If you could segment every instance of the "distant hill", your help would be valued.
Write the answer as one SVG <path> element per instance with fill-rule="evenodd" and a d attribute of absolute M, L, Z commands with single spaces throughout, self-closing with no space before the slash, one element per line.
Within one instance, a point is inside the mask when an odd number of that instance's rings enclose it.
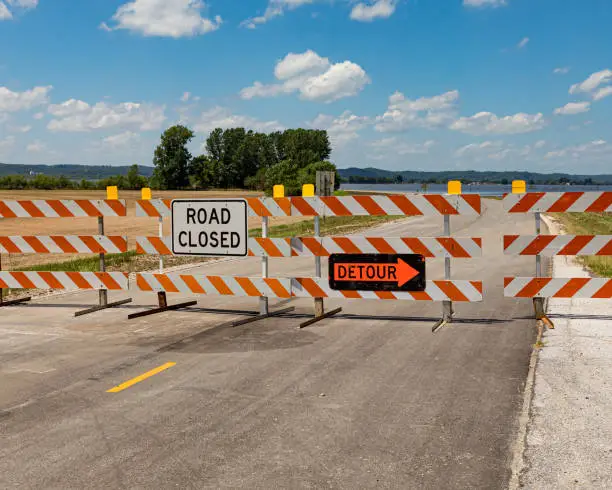
<path fill-rule="evenodd" d="M 514 180 L 524 180 L 529 183 L 536 184 L 571 183 L 578 184 L 612 184 L 612 175 L 577 175 L 561 173 L 546 174 L 517 171 L 496 172 L 492 171 L 451 171 L 429 172 L 407 171 L 391 171 L 374 168 L 348 168 L 338 170 L 342 179 L 351 183 L 398 182 L 401 176 L 401 182 L 438 182 L 443 183 L 449 180 L 460 180 L 467 182 L 508 183 Z"/>
<path fill-rule="evenodd" d="M 42 174 L 50 176 L 64 176 L 72 180 L 79 180 L 83 179 L 90 180 L 97 180 L 119 175 L 127 175 L 130 166 L 100 166 L 78 165 L 29 165 L 0 163 L 0 177 L 11 175 L 19 175 Z M 146 177 L 152 176 L 153 171 L 153 167 L 145 166 L 139 166 L 139 174 Z"/>

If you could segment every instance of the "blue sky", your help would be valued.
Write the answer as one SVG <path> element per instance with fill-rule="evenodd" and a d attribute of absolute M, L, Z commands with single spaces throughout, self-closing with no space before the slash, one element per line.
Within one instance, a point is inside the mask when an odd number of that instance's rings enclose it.
<path fill-rule="evenodd" d="M 163 129 L 180 121 L 197 132 L 191 150 L 198 155 L 211 128 L 239 126 L 266 131 L 300 126 L 327 129 L 334 145 L 332 159 L 339 167 L 370 166 L 395 170 L 442 170 L 453 169 L 559 171 L 579 173 L 612 173 L 612 3 L 608 0 L 209 0 L 0 0 L 0 163 L 151 164 L 152 153 Z"/>

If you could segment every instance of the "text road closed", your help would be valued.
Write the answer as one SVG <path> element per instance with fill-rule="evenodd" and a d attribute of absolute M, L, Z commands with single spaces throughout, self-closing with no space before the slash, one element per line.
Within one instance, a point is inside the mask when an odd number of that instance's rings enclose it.
<path fill-rule="evenodd" d="M 175 255 L 241 256 L 246 256 L 248 252 L 247 205 L 246 200 L 234 199 L 223 200 L 205 199 L 194 199 L 190 200 L 172 200 L 172 250 Z"/>

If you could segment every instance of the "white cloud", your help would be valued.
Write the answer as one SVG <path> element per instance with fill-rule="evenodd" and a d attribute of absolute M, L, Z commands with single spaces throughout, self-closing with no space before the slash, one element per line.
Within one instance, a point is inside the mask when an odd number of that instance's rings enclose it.
<path fill-rule="evenodd" d="M 191 97 L 191 93 L 189 92 L 184 92 L 180 99 L 183 102 L 187 102 L 189 101 Z"/>
<path fill-rule="evenodd" d="M 493 151 L 499 150 L 502 146 L 504 142 L 498 141 L 485 141 L 481 143 L 474 143 L 466 145 L 457 149 L 454 154 L 455 157 L 460 158 L 469 155 L 478 155 L 484 153 L 489 153 Z"/>
<path fill-rule="evenodd" d="M 127 146 L 131 143 L 139 139 L 139 134 L 129 131 L 125 131 L 125 132 L 114 135 L 109 136 L 103 139 L 102 142 L 107 145 L 114 148 Z"/>
<path fill-rule="evenodd" d="M 565 74 L 569 73 L 570 69 L 570 67 L 558 67 L 557 69 L 556 67 L 553 71 L 554 74 Z"/>
<path fill-rule="evenodd" d="M 588 93 L 592 95 L 601 85 L 608 85 L 612 80 L 612 70 L 608 69 L 598 72 L 594 73 L 588 77 L 585 81 L 572 85 L 569 90 L 569 94 L 584 93 Z"/>
<path fill-rule="evenodd" d="M 565 158 L 580 159 L 588 156 L 593 157 L 602 156 L 606 156 L 612 153 L 612 146 L 604 140 L 596 140 L 585 144 L 572 146 L 557 150 L 548 152 L 545 156 L 546 159 L 561 158 Z"/>
<path fill-rule="evenodd" d="M 40 120 L 44 118 L 45 117 L 45 113 L 43 112 L 39 112 L 35 114 L 34 114 L 33 118 L 36 120 Z"/>
<path fill-rule="evenodd" d="M 38 153 L 46 151 L 47 149 L 46 145 L 38 140 L 35 140 L 35 141 L 27 145 L 26 150 L 27 152 L 34 153 Z"/>
<path fill-rule="evenodd" d="M 454 122 L 450 127 L 450 129 L 470 134 L 478 135 L 490 133 L 493 134 L 515 134 L 526 133 L 542 129 L 547 123 L 542 113 L 532 115 L 523 113 L 519 113 L 509 116 L 501 117 L 489 112 L 481 112 L 469 117 L 463 117 Z"/>
<path fill-rule="evenodd" d="M 527 37 L 525 37 L 518 43 L 517 47 L 520 49 L 525 48 L 530 41 L 531 40 Z"/>
<path fill-rule="evenodd" d="M 29 132 L 32 128 L 33 127 L 29 125 L 26 125 L 22 126 L 14 126 L 10 128 L 13 132 L 18 133 L 25 133 Z"/>
<path fill-rule="evenodd" d="M 383 115 L 376 118 L 376 130 L 380 132 L 397 132 L 416 127 L 432 128 L 446 126 L 453 120 L 456 114 L 457 104 L 459 97 L 459 92 L 455 90 L 431 97 L 424 97 L 414 100 L 408 99 L 400 92 L 396 92 L 390 96 L 387 110 Z"/>
<path fill-rule="evenodd" d="M 292 10 L 305 5 L 313 3 L 314 0 L 270 0 L 263 15 L 244 20 L 240 25 L 251 29 L 255 29 L 259 25 L 265 24 L 272 19 L 283 15 L 286 10 Z"/>
<path fill-rule="evenodd" d="M 309 50 L 303 53 L 290 53 L 276 64 L 275 71 L 275 77 L 282 83 L 269 84 L 267 85 L 257 81 L 251 86 L 241 90 L 240 95 L 242 99 L 251 99 L 257 97 L 273 97 L 283 94 L 299 92 L 301 99 L 328 103 L 346 97 L 357 95 L 371 81 L 365 71 L 358 65 L 349 61 L 331 64 L 328 58 L 323 58 L 313 51 Z"/>
<path fill-rule="evenodd" d="M 0 2 L 0 21 L 5 20 L 9 20 L 13 19 L 13 16 L 11 10 L 19 9 L 24 10 L 34 9 L 38 4 L 38 0 L 5 0 Z"/>
<path fill-rule="evenodd" d="M 14 145 L 15 141 L 15 137 L 13 136 L 7 136 L 6 138 L 2 139 L 0 139 L 0 150 L 3 150 L 11 148 Z"/>
<path fill-rule="evenodd" d="M 1 1 L 0 2 L 0 21 L 5 20 L 11 20 L 13 17 L 10 11 L 6 5 Z"/>
<path fill-rule="evenodd" d="M 145 131 L 159 129 L 166 118 L 164 114 L 165 107 L 129 102 L 112 105 L 103 102 L 99 102 L 92 106 L 80 100 L 71 99 L 60 104 L 50 105 L 47 110 L 54 118 L 48 123 L 47 128 L 53 131 L 77 132 L 118 127 L 133 127 Z"/>
<path fill-rule="evenodd" d="M 50 101 L 48 95 L 53 86 L 39 86 L 32 89 L 21 92 L 15 92 L 10 90 L 6 87 L 0 87 L 0 112 L 17 112 L 17 111 L 30 109 L 34 107 L 47 104 Z"/>
<path fill-rule="evenodd" d="M 320 114 L 311 122 L 307 124 L 314 129 L 326 129 L 334 146 L 340 146 L 359 137 L 358 132 L 371 124 L 370 118 L 366 116 L 358 116 L 349 111 L 346 111 L 338 117 Z"/>
<path fill-rule="evenodd" d="M 573 115 L 590 111 L 591 102 L 570 102 L 564 106 L 554 110 L 554 115 Z"/>
<path fill-rule="evenodd" d="M 612 95 L 612 86 L 606 86 L 597 90 L 593 95 L 593 99 L 594 101 L 598 101 L 608 96 Z"/>
<path fill-rule="evenodd" d="M 112 17 L 116 24 L 112 27 L 103 22 L 100 27 L 106 30 L 115 30 L 124 29 L 147 36 L 157 36 L 178 38 L 188 36 L 194 36 L 209 33 L 218 29 L 222 23 L 221 17 L 217 16 L 213 19 L 201 15 L 206 6 L 202 0 L 134 0 L 120 6 Z"/>
<path fill-rule="evenodd" d="M 467 7 L 499 7 L 507 5 L 507 0 L 464 0 L 463 5 Z"/>
<path fill-rule="evenodd" d="M 378 18 L 388 18 L 395 12 L 397 3 L 396 0 L 374 0 L 367 3 L 360 3 L 354 6 L 350 14 L 350 19 L 363 22 L 370 22 Z"/>
<path fill-rule="evenodd" d="M 195 130 L 200 132 L 207 133 L 218 127 L 225 129 L 231 128 L 242 127 L 262 132 L 268 132 L 279 131 L 285 129 L 278 121 L 261 121 L 255 118 L 249 116 L 232 114 L 229 109 L 217 106 L 207 111 L 203 112 L 199 118 L 199 122 L 195 126 Z"/>

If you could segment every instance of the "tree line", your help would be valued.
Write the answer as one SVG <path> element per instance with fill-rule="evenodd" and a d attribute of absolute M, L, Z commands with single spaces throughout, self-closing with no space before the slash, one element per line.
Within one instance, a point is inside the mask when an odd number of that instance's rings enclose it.
<path fill-rule="evenodd" d="M 214 129 L 207 138 L 204 147 L 205 153 L 194 157 L 187 147 L 196 134 L 183 124 L 169 127 L 161 136 L 161 141 L 155 150 L 153 161 L 155 168 L 151 182 L 152 186 L 160 189 L 211 188 L 244 188 L 269 192 L 275 184 L 284 184 L 286 195 L 299 195 L 303 184 L 310 183 L 314 184 L 317 170 L 336 171 L 336 167 L 328 161 L 331 153 L 331 147 L 327 132 L 322 130 L 290 129 L 282 132 L 262 133 L 242 128 Z M 336 185 L 339 186 L 340 179 L 336 174 Z"/>
<path fill-rule="evenodd" d="M 86 180 L 88 179 L 74 180 L 64 176 L 51 176 L 42 174 L 38 174 L 33 176 L 11 175 L 0 177 L 0 189 L 8 189 L 12 190 L 29 189 L 51 190 L 56 189 L 83 190 L 103 190 L 110 186 L 116 186 L 120 189 L 125 190 L 138 190 L 149 185 L 149 179 L 139 174 L 138 165 L 132 165 L 129 170 L 126 176 L 122 175 L 118 175 L 98 180 Z"/>

